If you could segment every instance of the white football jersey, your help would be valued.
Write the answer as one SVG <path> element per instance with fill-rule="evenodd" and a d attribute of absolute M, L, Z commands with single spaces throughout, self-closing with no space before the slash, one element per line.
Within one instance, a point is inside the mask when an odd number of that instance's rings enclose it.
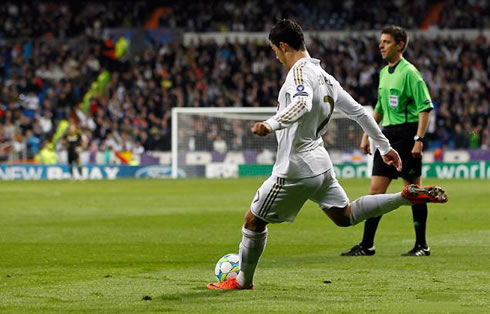
<path fill-rule="evenodd" d="M 389 142 L 383 134 L 372 116 L 344 90 L 334 78 L 321 68 L 319 59 L 310 58 L 300 58 L 289 71 L 278 97 L 278 110 L 276 114 L 266 121 L 276 133 L 278 144 L 277 156 L 273 171 L 273 175 L 284 178 L 297 179 L 316 176 L 332 168 L 332 163 L 324 145 L 322 137 L 326 132 L 328 122 L 334 109 L 344 112 L 348 118 L 356 120 L 370 137 L 383 156 L 391 149 Z"/>

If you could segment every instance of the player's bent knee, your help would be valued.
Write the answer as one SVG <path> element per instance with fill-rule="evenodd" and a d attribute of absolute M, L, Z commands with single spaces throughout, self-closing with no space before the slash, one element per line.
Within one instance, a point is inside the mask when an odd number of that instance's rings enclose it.
<path fill-rule="evenodd" d="M 343 219 L 334 220 L 334 222 L 337 226 L 342 227 L 350 227 L 351 225 L 350 219 L 346 219 L 342 218 Z"/>
<path fill-rule="evenodd" d="M 334 207 L 330 208 L 324 208 L 323 210 L 336 225 L 342 227 L 347 227 L 351 226 L 350 217 L 350 211 L 348 206 L 347 206 L 343 208 L 338 208 Z"/>
<path fill-rule="evenodd" d="M 261 219 L 255 216 L 251 211 L 252 210 L 248 210 L 244 218 L 244 225 L 245 229 L 256 232 L 261 232 L 265 231 L 266 226 L 268 223 Z"/>

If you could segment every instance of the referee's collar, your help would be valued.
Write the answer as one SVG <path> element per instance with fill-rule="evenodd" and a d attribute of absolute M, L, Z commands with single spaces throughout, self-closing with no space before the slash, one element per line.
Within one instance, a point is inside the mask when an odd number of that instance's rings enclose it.
<path fill-rule="evenodd" d="M 403 57 L 393 66 L 388 66 L 388 73 L 394 73 L 394 72 L 396 68 L 401 62 L 403 59 L 404 61 Z"/>

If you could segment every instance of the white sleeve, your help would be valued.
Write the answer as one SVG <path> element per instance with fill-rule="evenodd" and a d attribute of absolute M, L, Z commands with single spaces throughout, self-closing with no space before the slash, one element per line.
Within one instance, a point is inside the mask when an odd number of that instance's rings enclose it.
<path fill-rule="evenodd" d="M 288 106 L 266 121 L 265 122 L 270 125 L 273 131 L 289 127 L 303 116 L 307 112 L 311 111 L 313 95 L 313 86 L 314 82 L 308 77 L 308 67 L 295 66 L 293 70 L 295 74 L 293 80 L 285 82 L 287 85 L 286 93 L 291 95 L 291 102 Z"/>
<path fill-rule="evenodd" d="M 379 149 L 382 156 L 390 152 L 391 146 L 388 140 L 381 131 L 378 125 L 372 116 L 372 115 L 367 112 L 364 107 L 354 100 L 351 95 L 342 88 L 337 81 L 337 86 L 339 91 L 337 100 L 335 104 L 336 109 L 346 114 L 348 118 L 356 121 L 369 136 L 372 140 L 375 147 Z"/>

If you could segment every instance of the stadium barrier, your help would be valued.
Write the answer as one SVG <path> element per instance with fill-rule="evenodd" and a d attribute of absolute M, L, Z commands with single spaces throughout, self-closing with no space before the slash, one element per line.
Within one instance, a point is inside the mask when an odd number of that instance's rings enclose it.
<path fill-rule="evenodd" d="M 490 179 L 490 162 L 484 161 L 478 162 L 456 163 L 430 163 L 422 165 L 422 176 L 425 178 L 452 179 Z M 348 163 L 333 165 L 338 178 L 366 178 L 368 175 L 370 170 L 365 163 L 357 164 Z M 239 177 L 256 176 L 269 176 L 272 170 L 272 165 L 240 165 L 237 170 Z M 223 174 L 230 172 L 223 172 Z"/>
<path fill-rule="evenodd" d="M 163 178 L 171 176 L 171 169 L 170 165 L 166 166 L 162 165 L 138 166 L 118 165 L 90 165 L 83 165 L 81 175 L 75 175 L 75 179 L 90 179 L 94 180 L 101 179 L 108 179 L 110 180 L 122 178 Z M 58 180 L 71 178 L 69 166 L 65 164 L 49 165 L 36 165 L 14 164 L 12 165 L 0 165 L 0 180 Z"/>
<path fill-rule="evenodd" d="M 211 40 L 221 45 L 227 41 L 244 43 L 247 42 L 255 42 L 267 44 L 268 40 L 268 32 L 207 32 L 203 33 L 185 32 L 183 35 L 183 42 L 185 46 L 201 41 L 207 41 Z M 431 39 L 453 37 L 463 37 L 469 39 L 473 39 L 480 36 L 490 37 L 490 29 L 485 29 L 481 30 L 475 29 L 431 29 L 427 30 L 408 30 L 409 36 L 412 38 L 422 37 Z M 379 37 L 380 30 L 337 31 L 333 30 L 327 31 L 304 31 L 305 42 L 308 46 L 312 39 L 316 37 L 322 40 L 327 40 L 333 38 L 341 39 L 345 38 L 366 36 L 373 37 Z"/>
<path fill-rule="evenodd" d="M 122 178 L 172 178 L 172 165 L 152 165 L 140 166 L 118 165 L 101 165 L 89 164 L 83 166 L 81 177 L 76 174 L 75 178 L 88 179 L 107 179 L 111 180 Z M 422 176 L 426 178 L 453 179 L 490 179 L 490 161 L 472 161 L 474 162 L 454 163 L 437 162 L 424 164 L 422 168 Z M 69 167 L 65 164 L 49 165 L 37 165 L 13 164 L 11 165 L 0 165 L 0 180 L 58 180 L 71 178 Z M 260 176 L 267 176 L 271 174 L 272 164 L 242 164 L 222 162 L 211 162 L 204 164 L 197 164 L 193 166 L 192 173 L 208 178 L 230 178 Z M 365 162 L 355 163 L 348 162 L 333 165 L 338 178 L 366 178 L 369 174 L 370 169 Z M 186 177 L 186 173 L 182 168 L 177 175 L 181 178 Z"/>

